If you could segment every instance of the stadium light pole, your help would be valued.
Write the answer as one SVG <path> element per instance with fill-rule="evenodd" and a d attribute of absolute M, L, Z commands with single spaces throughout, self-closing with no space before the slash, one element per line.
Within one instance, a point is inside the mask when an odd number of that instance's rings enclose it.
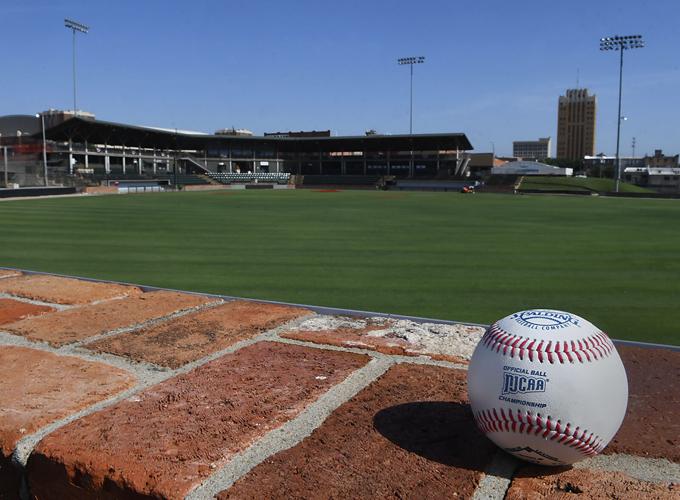
<path fill-rule="evenodd" d="M 4 166 L 4 187 L 7 188 L 9 187 L 8 178 L 8 148 L 7 146 L 3 146 Z"/>
<path fill-rule="evenodd" d="M 47 163 L 46 150 L 46 141 L 45 126 L 44 115 L 41 113 L 35 115 L 37 119 L 39 117 L 41 121 L 42 137 L 42 148 L 43 164 L 44 180 L 44 184 L 47 188 L 48 184 Z"/>
<path fill-rule="evenodd" d="M 73 107 L 74 113 L 77 117 L 76 83 L 76 32 L 87 34 L 89 30 L 89 27 L 85 25 L 69 19 L 64 19 L 65 27 L 72 30 L 73 36 L 72 53 L 73 51 Z"/>
<path fill-rule="evenodd" d="M 630 50 L 644 47 L 645 43 L 641 35 L 620 36 L 616 36 L 600 38 L 600 50 L 605 51 L 618 50 L 620 54 L 619 79 L 618 113 L 617 126 L 616 157 L 616 179 L 615 190 L 619 193 L 621 172 L 620 165 L 620 132 L 622 119 L 621 115 L 622 93 L 622 83 L 623 55 L 625 50 Z"/>
<path fill-rule="evenodd" d="M 413 131 L 413 64 L 422 64 L 426 61 L 424 56 L 417 56 L 415 57 L 409 57 L 399 58 L 397 62 L 400 65 L 410 65 L 410 114 L 409 125 L 410 145 L 410 153 L 409 174 L 410 178 L 415 176 L 414 168 L 414 161 L 413 138 L 412 139 Z"/>
<path fill-rule="evenodd" d="M 8 147 L 6 146 L 2 146 L 3 151 L 4 167 L 4 187 L 7 188 L 9 187 L 8 182 L 8 157 L 7 159 L 8 151 Z M 1 139 L 2 139 L 2 135 L 0 132 L 0 145 L 2 144 Z"/>
<path fill-rule="evenodd" d="M 424 56 L 419 56 L 417 57 L 406 57 L 398 59 L 398 65 L 410 65 L 410 121 L 409 134 L 412 135 L 413 131 L 412 123 L 413 113 L 413 64 L 422 64 L 426 61 Z"/>

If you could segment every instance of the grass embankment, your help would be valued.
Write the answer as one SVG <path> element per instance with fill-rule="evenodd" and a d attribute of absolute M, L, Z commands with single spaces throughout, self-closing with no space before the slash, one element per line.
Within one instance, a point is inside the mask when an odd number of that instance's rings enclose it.
<path fill-rule="evenodd" d="M 519 190 L 532 190 L 555 191 L 564 190 L 590 192 L 611 192 L 615 191 L 615 180 L 604 178 L 555 177 L 549 176 L 525 176 Z M 631 184 L 620 182 L 620 192 L 629 193 L 654 193 L 651 190 Z"/>
<path fill-rule="evenodd" d="M 486 323 L 523 308 L 548 307 L 567 310 L 585 316 L 614 337 L 680 344 L 680 230 L 680 203 L 670 200 L 480 195 L 471 196 L 448 193 L 341 192 L 325 193 L 308 190 L 287 192 L 223 191 L 192 193 L 128 195 L 0 202 L 0 265 L 205 292 Z"/>

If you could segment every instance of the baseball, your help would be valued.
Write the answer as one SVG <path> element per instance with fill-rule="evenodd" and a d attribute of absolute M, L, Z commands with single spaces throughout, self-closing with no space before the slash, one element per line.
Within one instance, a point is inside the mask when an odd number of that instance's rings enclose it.
<path fill-rule="evenodd" d="M 600 453 L 619 429 L 627 409 L 628 383 L 624 367 L 614 345 L 607 335 L 585 319 L 564 311 L 535 309 L 518 312 L 499 320 L 488 329 L 474 351 L 468 370 L 468 389 L 470 402 L 477 425 L 498 446 L 521 459 L 544 465 L 566 465 Z"/>

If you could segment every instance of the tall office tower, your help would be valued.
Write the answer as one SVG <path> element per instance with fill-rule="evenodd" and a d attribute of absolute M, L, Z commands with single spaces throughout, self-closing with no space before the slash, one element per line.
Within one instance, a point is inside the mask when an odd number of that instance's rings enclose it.
<path fill-rule="evenodd" d="M 558 113 L 557 150 L 556 158 L 581 160 L 586 156 L 594 155 L 595 147 L 596 101 L 596 96 L 588 94 L 588 89 L 568 89 L 565 96 L 559 96 Z"/>

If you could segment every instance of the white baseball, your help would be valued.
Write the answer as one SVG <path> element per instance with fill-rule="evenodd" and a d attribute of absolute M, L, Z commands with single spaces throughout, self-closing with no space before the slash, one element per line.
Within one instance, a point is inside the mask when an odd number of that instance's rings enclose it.
<path fill-rule="evenodd" d="M 583 318 L 563 311 L 536 309 L 515 313 L 496 322 L 487 331 L 474 351 L 468 370 L 468 389 L 470 402 L 477 425 L 491 440 L 504 450 L 524 460 L 545 465 L 566 465 L 601 452 L 619 429 L 627 409 L 628 383 L 624 367 L 612 342 L 605 333 Z"/>

